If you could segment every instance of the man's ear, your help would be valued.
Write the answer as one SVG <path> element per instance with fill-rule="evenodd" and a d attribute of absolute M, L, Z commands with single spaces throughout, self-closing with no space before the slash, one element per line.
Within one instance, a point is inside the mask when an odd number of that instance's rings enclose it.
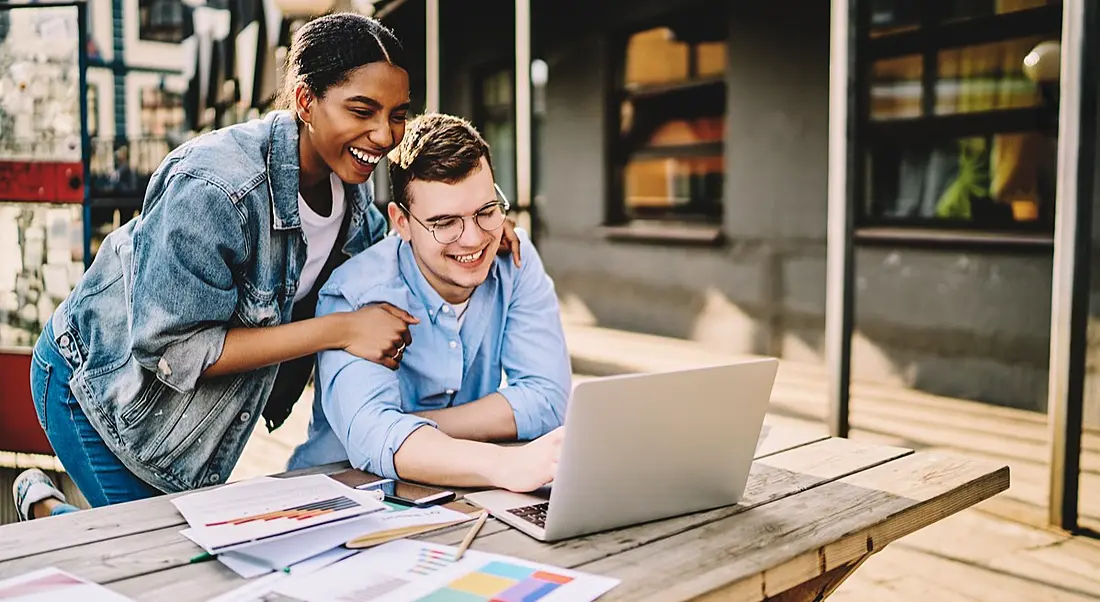
<path fill-rule="evenodd" d="M 409 241 L 411 238 L 409 219 L 408 215 L 394 202 L 390 202 L 387 207 L 388 216 L 392 226 L 405 241 Z"/>
<path fill-rule="evenodd" d="M 295 87 L 294 92 L 294 110 L 300 120 L 305 123 L 311 124 L 314 96 L 308 85 L 303 82 L 299 82 Z"/>

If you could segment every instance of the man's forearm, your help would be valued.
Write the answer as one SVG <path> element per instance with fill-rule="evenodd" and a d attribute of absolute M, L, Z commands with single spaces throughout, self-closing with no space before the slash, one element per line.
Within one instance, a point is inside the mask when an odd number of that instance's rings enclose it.
<path fill-rule="evenodd" d="M 396 471 L 401 479 L 454 487 L 487 487 L 496 485 L 495 471 L 503 462 L 502 454 L 507 453 L 505 449 L 492 444 L 453 438 L 447 434 L 429 426 L 422 426 L 411 433 L 400 446 L 393 459 Z"/>
<path fill-rule="evenodd" d="M 512 406 L 504 396 L 499 393 L 494 393 L 472 402 L 449 408 L 419 412 L 415 413 L 436 423 L 441 431 L 452 438 L 474 441 L 490 442 L 495 441 L 514 441 L 517 437 L 517 429 Z"/>

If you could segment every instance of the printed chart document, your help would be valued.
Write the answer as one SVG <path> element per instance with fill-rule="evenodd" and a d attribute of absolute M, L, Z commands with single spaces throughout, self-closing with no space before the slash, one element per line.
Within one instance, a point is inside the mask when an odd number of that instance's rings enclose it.
<path fill-rule="evenodd" d="M 83 602 L 132 602 L 132 600 L 95 583 L 85 580 L 53 567 L 49 567 L 2 581 L 0 581 L 0 602 L 65 602 L 76 600 Z"/>
<path fill-rule="evenodd" d="M 280 571 L 250 581 L 246 584 L 209 600 L 206 602 L 266 602 L 268 596 L 280 582 L 291 578 L 291 575 Z M 359 552 L 342 548 L 335 548 L 296 564 L 293 569 L 292 574 L 296 576 L 306 575 Z"/>
<path fill-rule="evenodd" d="M 376 536 L 417 528 L 424 530 L 434 526 L 447 526 L 472 520 L 472 516 L 440 506 L 426 507 L 373 513 L 342 522 L 318 526 L 289 536 L 253 544 L 220 554 L 218 559 L 243 578 L 249 579 L 288 567 L 295 566 L 299 562 L 340 546 L 353 539 Z M 195 540 L 193 531 L 189 529 L 180 532 L 186 537 Z"/>
<path fill-rule="evenodd" d="M 370 513 L 384 511 L 388 508 L 373 492 L 356 490 L 323 475 L 310 475 L 299 477 L 257 480 L 177 497 L 172 502 L 191 527 L 186 535 L 211 554 L 215 554 L 293 534 L 315 527 L 353 519 Z"/>
<path fill-rule="evenodd" d="M 453 559 L 458 548 L 402 538 L 362 552 L 310 574 L 282 580 L 273 591 L 294 601 L 313 602 L 339 600 L 343 602 L 382 600 L 389 602 L 491 602 L 584 602 L 594 600 L 619 584 L 619 580 L 530 562 L 511 557 L 470 550 L 458 562 Z"/>

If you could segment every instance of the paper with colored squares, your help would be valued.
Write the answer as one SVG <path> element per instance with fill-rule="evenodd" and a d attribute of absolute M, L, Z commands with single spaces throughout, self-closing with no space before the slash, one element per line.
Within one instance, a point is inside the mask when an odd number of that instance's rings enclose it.
<path fill-rule="evenodd" d="M 483 566 L 456 579 L 444 586 L 418 599 L 423 602 L 469 602 L 474 600 L 489 602 L 537 602 L 545 599 L 554 592 L 573 581 L 574 577 L 504 561 L 493 560 L 485 562 Z"/>
<path fill-rule="evenodd" d="M 292 600 L 307 602 L 338 599 L 347 602 L 382 600 L 397 602 L 584 602 L 596 599 L 617 585 L 620 580 L 535 563 L 516 558 L 470 550 L 458 561 L 453 560 L 457 548 L 418 541 L 402 539 L 370 549 L 311 574 L 285 580 L 275 591 Z"/>

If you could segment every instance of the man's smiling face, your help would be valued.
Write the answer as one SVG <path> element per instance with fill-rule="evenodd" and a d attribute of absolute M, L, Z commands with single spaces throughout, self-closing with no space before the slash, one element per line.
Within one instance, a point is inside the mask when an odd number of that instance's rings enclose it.
<path fill-rule="evenodd" d="M 395 205 L 390 206 L 390 217 L 402 237 L 410 242 L 421 271 L 432 286 L 448 302 L 456 303 L 464 301 L 487 277 L 500 245 L 503 230 L 500 226 L 488 231 L 477 224 L 488 225 L 503 221 L 503 210 L 497 195 L 491 168 L 483 156 L 478 168 L 461 180 L 454 183 L 417 180 L 410 181 L 407 188 L 408 214 Z M 462 232 L 453 242 L 448 242 L 450 233 Z M 429 228 L 437 230 L 434 235 Z"/>

